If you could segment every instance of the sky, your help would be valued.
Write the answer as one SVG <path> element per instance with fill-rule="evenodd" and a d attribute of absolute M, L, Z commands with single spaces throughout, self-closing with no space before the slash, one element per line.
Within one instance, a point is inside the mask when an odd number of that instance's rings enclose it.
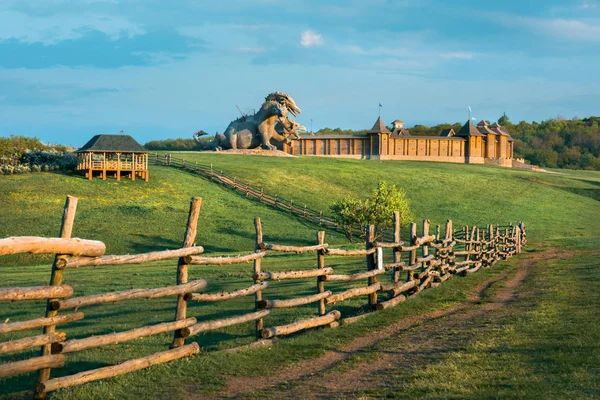
<path fill-rule="evenodd" d="M 476 119 L 497 120 L 505 111 L 513 122 L 600 115 L 600 0 L 494 0 L 358 0 L 334 1 L 224 0 L 220 1 L 164 0 L 0 0 L 0 136 L 17 135 L 36 136 L 45 142 L 81 146 L 95 134 L 126 132 L 142 143 L 158 139 L 189 137 L 199 129 L 212 133 L 223 131 L 239 114 L 236 105 L 245 113 L 259 107 L 268 93 L 281 90 L 289 94 L 303 111 L 295 120 L 316 131 L 321 128 L 370 129 L 380 112 L 385 123 L 401 118 L 409 126 L 467 121 L 469 105 Z"/>

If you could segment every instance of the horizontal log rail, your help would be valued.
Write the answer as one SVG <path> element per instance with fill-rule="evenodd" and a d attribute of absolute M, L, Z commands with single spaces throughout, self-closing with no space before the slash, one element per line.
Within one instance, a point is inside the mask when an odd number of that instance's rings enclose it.
<path fill-rule="evenodd" d="M 412 280 L 407 282 L 400 282 L 385 284 L 381 284 L 381 290 L 386 291 L 390 290 L 390 297 L 395 297 L 402 293 L 403 293 L 417 286 L 418 281 Z"/>
<path fill-rule="evenodd" d="M 482 253 L 482 251 L 476 250 L 466 250 L 464 251 L 455 251 L 452 253 L 456 256 L 477 255 Z"/>
<path fill-rule="evenodd" d="M 87 240 L 76 238 L 65 239 L 61 238 L 47 238 L 31 236 L 23 236 L 19 237 L 9 237 L 4 239 L 0 239 L 0 256 L 23 253 L 40 254 L 63 254 L 93 256 L 101 256 L 105 253 L 106 247 L 103 242 L 92 240 Z"/>
<path fill-rule="evenodd" d="M 7 322 L 0 324 L 0 334 L 9 332 L 25 330 L 37 328 L 52 325 L 57 325 L 79 320 L 84 319 L 84 315 L 81 311 L 76 313 L 59 315 L 53 317 L 39 318 L 25 321 Z"/>
<path fill-rule="evenodd" d="M 207 293 L 189 293 L 184 296 L 185 299 L 189 301 L 218 301 L 229 300 L 235 298 L 251 295 L 261 290 L 265 289 L 269 286 L 269 282 L 260 282 L 249 287 L 229 292 Z"/>
<path fill-rule="evenodd" d="M 52 353 L 67 353 L 79 351 L 91 348 L 95 348 L 103 346 L 121 343 L 166 332 L 177 330 L 181 330 L 181 337 L 187 337 L 190 333 L 187 328 L 197 323 L 196 318 L 189 318 L 172 322 L 167 322 L 154 325 L 137 328 L 126 331 L 112 333 L 108 334 L 93 336 L 81 339 L 73 339 L 56 343 L 52 347 Z"/>
<path fill-rule="evenodd" d="M 272 272 L 263 272 L 259 274 L 254 274 L 254 280 L 274 280 L 297 279 L 308 278 L 334 274 L 333 273 L 333 268 L 327 267 L 328 268 L 309 270 L 294 271 Z"/>
<path fill-rule="evenodd" d="M 104 367 L 79 373 L 73 375 L 57 378 L 50 379 L 44 382 L 38 383 L 36 390 L 37 393 L 43 393 L 74 386 L 93 381 L 117 376 L 134 371 L 147 368 L 151 366 L 200 353 L 199 345 L 195 342 L 190 344 L 150 355 L 139 359 L 131 360 L 112 366 Z M 61 357 L 63 355 L 56 355 Z"/>
<path fill-rule="evenodd" d="M 0 343 L 0 355 L 12 352 L 20 351 L 40 346 L 57 342 L 64 340 L 66 336 L 64 332 L 53 332 L 51 333 L 43 334 L 41 335 L 23 338 Z"/>
<path fill-rule="evenodd" d="M 325 291 L 325 292 L 309 296 L 298 298 L 283 300 L 263 300 L 259 301 L 257 305 L 259 309 L 286 308 L 294 307 L 298 306 L 313 303 L 328 297 L 333 293 L 330 291 Z"/>
<path fill-rule="evenodd" d="M 205 248 L 199 246 L 172 250 L 159 251 L 132 255 L 110 255 L 99 257 L 68 257 L 62 260 L 57 260 L 57 268 L 61 269 L 68 268 L 77 268 L 85 266 L 121 265 L 136 264 L 140 264 L 148 262 L 190 256 L 203 253 Z"/>
<path fill-rule="evenodd" d="M 263 251 L 241 256 L 242 255 L 227 257 L 228 256 L 216 257 L 191 257 L 189 264 L 200 265 L 228 265 L 233 264 L 244 263 L 262 258 L 267 255 L 267 251 Z"/>
<path fill-rule="evenodd" d="M 374 254 L 377 250 L 376 248 L 373 248 L 366 250 L 359 249 L 353 250 L 331 249 L 327 248 L 326 253 L 327 255 L 348 256 L 358 256 Z"/>
<path fill-rule="evenodd" d="M 426 235 L 428 236 L 418 237 L 414 238 L 413 244 L 421 246 L 419 245 L 427 244 L 436 240 L 436 236 L 432 235 Z"/>
<path fill-rule="evenodd" d="M 406 296 L 402 295 L 398 295 L 398 296 L 392 298 L 388 300 L 376 304 L 376 308 L 377 310 L 381 310 L 393 307 L 405 301 L 406 301 Z"/>
<path fill-rule="evenodd" d="M 261 310 L 259 311 L 250 313 L 239 316 L 231 317 L 213 321 L 207 321 L 198 323 L 190 327 L 190 337 L 199 333 L 218 329 L 252 321 L 257 320 L 266 316 L 270 314 L 270 310 Z"/>
<path fill-rule="evenodd" d="M 46 368 L 56 368 L 64 366 L 64 356 L 59 354 L 60 355 L 51 355 L 39 357 L 36 357 L 20 361 L 12 362 L 4 364 L 0 364 L 0 378 L 22 374 Z"/>
<path fill-rule="evenodd" d="M 373 243 L 374 248 L 375 247 L 386 248 L 396 248 L 401 247 L 403 246 L 405 242 L 401 241 L 397 242 L 377 242 Z"/>
<path fill-rule="evenodd" d="M 73 293 L 72 287 L 68 285 L 62 285 L 58 286 L 27 287 L 0 288 L 0 301 L 11 301 L 34 300 L 70 297 Z"/>
<path fill-rule="evenodd" d="M 341 315 L 340 311 L 334 310 L 323 316 L 300 321 L 291 324 L 266 328 L 261 331 L 261 337 L 264 339 L 291 334 L 303 330 L 316 327 L 327 325 L 340 319 Z"/>
<path fill-rule="evenodd" d="M 422 257 L 417 257 L 417 263 L 424 263 L 429 262 L 433 260 L 435 256 L 432 254 Z"/>
<path fill-rule="evenodd" d="M 53 310 L 76 308 L 83 306 L 110 303 L 119 301 L 145 298 L 150 299 L 176 295 L 181 295 L 200 290 L 206 287 L 206 280 L 197 280 L 191 282 L 179 285 L 160 288 L 148 289 L 134 289 L 116 292 L 93 295 L 88 296 L 76 297 L 66 300 L 53 301 L 49 304 Z"/>
<path fill-rule="evenodd" d="M 354 281 L 368 278 L 384 274 L 387 272 L 383 269 L 376 269 L 376 270 L 348 275 L 328 275 L 324 277 L 324 280 L 329 281 Z"/>
<path fill-rule="evenodd" d="M 422 267 L 422 263 L 418 263 L 410 265 L 407 266 L 404 262 L 398 262 L 400 263 L 395 263 L 383 264 L 384 269 L 397 268 L 403 271 L 413 271 L 421 267 Z"/>
<path fill-rule="evenodd" d="M 419 244 L 415 244 L 417 245 L 406 246 L 402 246 L 400 249 L 400 251 L 406 252 L 416 250 L 420 248 L 422 246 Z"/>
<path fill-rule="evenodd" d="M 376 283 L 369 286 L 362 288 L 355 288 L 351 289 L 332 295 L 325 299 L 327 304 L 334 304 L 338 302 L 346 300 L 353 297 L 375 293 L 381 289 L 381 283 Z"/>
<path fill-rule="evenodd" d="M 260 243 L 259 248 L 264 250 L 268 250 L 284 252 L 293 252 L 297 253 L 317 251 L 326 249 L 329 245 L 325 243 L 316 245 L 308 246 L 292 246 L 280 245 L 265 243 Z"/>

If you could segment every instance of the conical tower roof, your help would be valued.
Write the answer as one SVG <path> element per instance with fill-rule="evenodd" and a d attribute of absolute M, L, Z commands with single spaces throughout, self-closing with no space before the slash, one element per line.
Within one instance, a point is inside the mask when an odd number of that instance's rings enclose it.
<path fill-rule="evenodd" d="M 368 134 L 372 134 L 385 133 L 392 134 L 389 130 L 385 125 L 382 120 L 381 117 L 378 117 L 377 121 L 376 121 L 371 130 L 366 133 Z"/>
<path fill-rule="evenodd" d="M 485 136 L 481 133 L 480 133 L 476 126 L 473 124 L 471 120 L 470 120 L 461 127 L 461 128 L 456 134 L 455 136 L 461 137 L 476 136 Z"/>

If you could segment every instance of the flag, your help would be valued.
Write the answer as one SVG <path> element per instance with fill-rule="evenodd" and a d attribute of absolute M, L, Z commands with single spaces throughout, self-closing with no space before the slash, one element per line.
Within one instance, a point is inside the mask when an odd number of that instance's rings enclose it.
<path fill-rule="evenodd" d="M 382 105 L 383 104 L 379 103 L 379 107 L 382 107 Z"/>
<path fill-rule="evenodd" d="M 468 108 L 470 113 L 471 112 L 472 112 L 470 105 Z"/>

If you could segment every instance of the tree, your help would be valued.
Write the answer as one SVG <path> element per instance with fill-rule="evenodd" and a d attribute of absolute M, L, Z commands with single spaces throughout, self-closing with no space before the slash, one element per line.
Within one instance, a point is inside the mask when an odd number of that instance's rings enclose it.
<path fill-rule="evenodd" d="M 380 237 L 384 232 L 387 227 L 392 226 L 395 211 L 400 212 L 400 224 L 407 224 L 411 219 L 411 213 L 408 201 L 403 190 L 397 188 L 395 184 L 389 185 L 384 181 L 379 183 L 377 187 L 372 193 L 371 197 L 366 199 L 345 198 L 331 205 L 330 209 L 333 213 L 337 223 L 344 228 L 345 234 L 350 241 L 353 241 L 354 236 L 358 231 L 364 239 L 364 226 L 370 224 L 375 225 L 376 231 L 376 237 Z"/>

